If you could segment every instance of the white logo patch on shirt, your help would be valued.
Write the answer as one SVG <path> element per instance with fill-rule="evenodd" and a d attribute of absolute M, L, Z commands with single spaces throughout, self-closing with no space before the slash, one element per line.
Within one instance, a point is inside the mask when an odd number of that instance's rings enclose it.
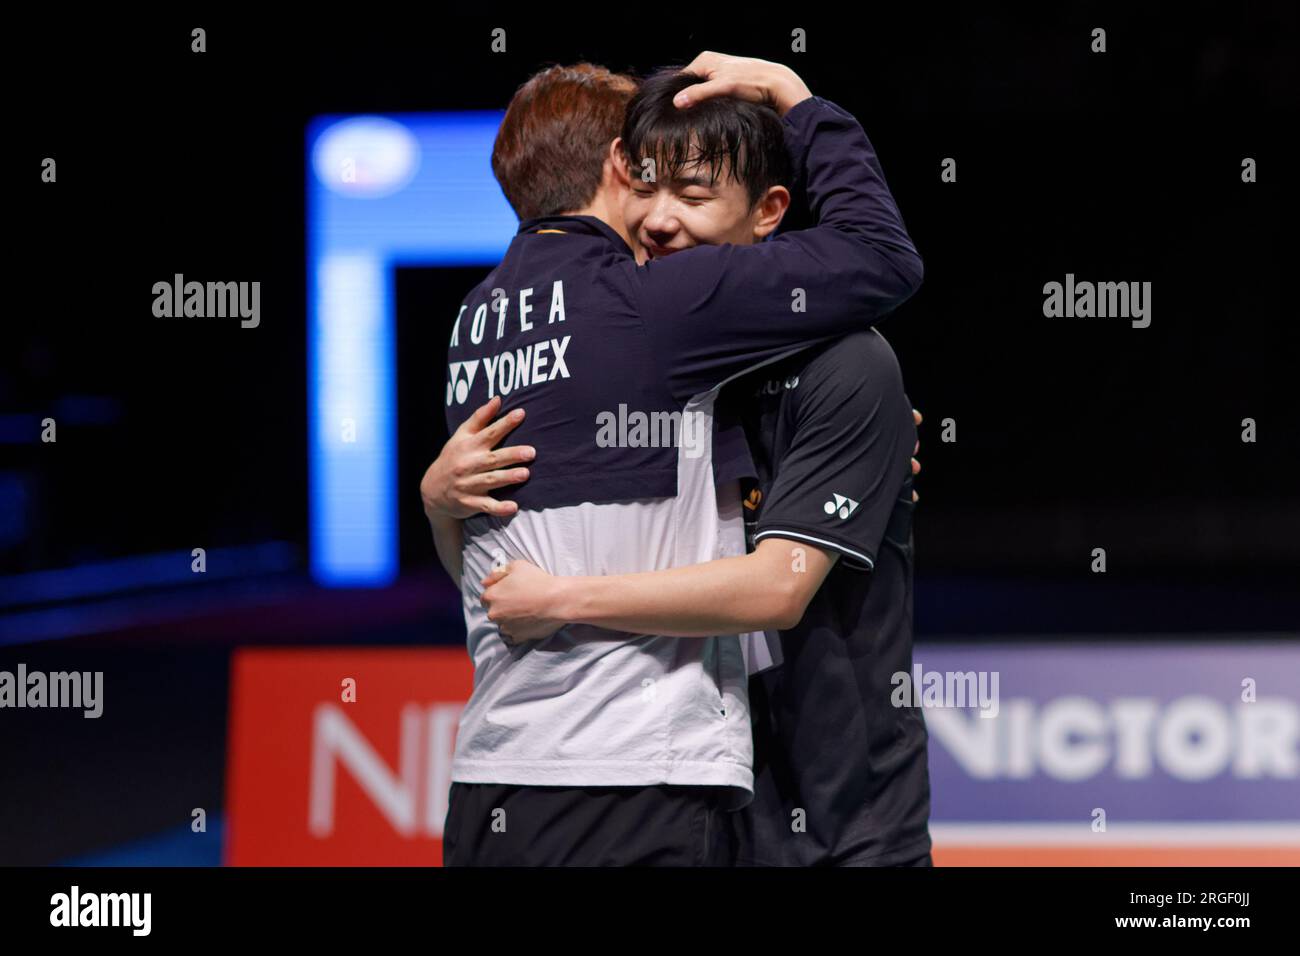
<path fill-rule="evenodd" d="M 856 510 L 860 503 L 840 494 L 833 493 L 834 500 L 825 502 L 823 507 L 826 514 L 833 515 L 838 511 L 840 519 L 846 519 Z"/>

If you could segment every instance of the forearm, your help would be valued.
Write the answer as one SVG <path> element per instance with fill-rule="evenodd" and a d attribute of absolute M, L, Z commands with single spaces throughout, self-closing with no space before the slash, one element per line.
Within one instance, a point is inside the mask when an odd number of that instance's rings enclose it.
<path fill-rule="evenodd" d="M 773 572 L 772 563 L 756 553 L 663 571 L 617 575 L 556 578 L 555 618 L 628 632 L 683 637 L 702 637 L 794 626 L 807 602 L 801 602 L 796 572 L 787 569 Z"/>
<path fill-rule="evenodd" d="M 459 588 L 462 574 L 462 520 L 442 515 L 429 514 L 426 512 L 433 533 L 435 546 L 440 562 L 455 583 Z"/>

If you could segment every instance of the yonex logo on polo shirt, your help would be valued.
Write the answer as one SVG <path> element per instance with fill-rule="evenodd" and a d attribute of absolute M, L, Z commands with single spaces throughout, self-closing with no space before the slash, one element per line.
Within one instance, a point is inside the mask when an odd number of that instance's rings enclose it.
<path fill-rule="evenodd" d="M 833 515 L 838 511 L 840 519 L 846 519 L 856 510 L 860 503 L 842 495 L 833 493 L 834 500 L 825 502 L 823 507 L 826 514 Z"/>

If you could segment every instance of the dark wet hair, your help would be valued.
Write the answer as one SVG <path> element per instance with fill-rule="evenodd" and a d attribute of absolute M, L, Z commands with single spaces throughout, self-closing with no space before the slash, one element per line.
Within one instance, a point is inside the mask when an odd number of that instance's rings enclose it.
<path fill-rule="evenodd" d="M 772 107 L 727 96 L 711 98 L 682 110 L 673 104 L 674 96 L 682 89 L 703 81 L 705 77 L 672 67 L 648 77 L 628 104 L 622 132 L 623 147 L 634 179 L 640 174 L 644 158 L 652 158 L 657 181 L 673 179 L 684 167 L 698 161 L 715 183 L 727 175 L 745 187 L 752 207 L 772 185 L 787 185 L 791 177 L 791 166 L 784 139 L 783 122 Z"/>

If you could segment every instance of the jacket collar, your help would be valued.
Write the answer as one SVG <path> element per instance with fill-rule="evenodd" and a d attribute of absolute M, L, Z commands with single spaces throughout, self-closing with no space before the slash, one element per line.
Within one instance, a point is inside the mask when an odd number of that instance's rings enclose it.
<path fill-rule="evenodd" d="M 621 252 L 631 256 L 632 251 L 622 237 L 610 226 L 602 220 L 593 216 L 579 215 L 559 215 L 533 218 L 520 223 L 517 235 L 530 234 L 548 230 L 555 230 L 560 232 L 603 236 Z"/>

